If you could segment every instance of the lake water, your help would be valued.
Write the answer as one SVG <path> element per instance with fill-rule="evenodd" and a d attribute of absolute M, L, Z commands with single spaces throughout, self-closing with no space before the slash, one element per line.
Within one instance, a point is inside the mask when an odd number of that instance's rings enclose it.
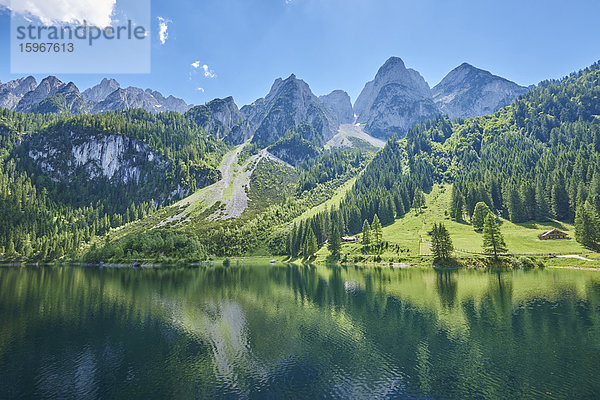
<path fill-rule="evenodd" d="M 200 268 L 126 269 L 71 267 L 0 267 L 0 399 L 147 399 L 282 398 L 557 399 L 600 399 L 600 272 L 565 270 L 495 273 L 471 271 L 443 272 L 419 269 L 376 269 L 260 265 Z"/>

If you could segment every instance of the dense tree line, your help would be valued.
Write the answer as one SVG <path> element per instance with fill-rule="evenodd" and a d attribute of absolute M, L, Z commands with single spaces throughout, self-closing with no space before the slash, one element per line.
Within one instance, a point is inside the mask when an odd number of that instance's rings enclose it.
<path fill-rule="evenodd" d="M 144 217 L 155 211 L 154 203 L 150 201 L 137 204 L 132 202 L 123 213 L 107 213 L 102 203 L 90 204 L 84 207 L 76 208 L 52 201 L 45 189 L 38 190 L 26 173 L 18 170 L 13 159 L 0 163 L 0 258 L 11 260 L 32 260 L 41 261 L 58 259 L 66 255 L 75 257 L 80 246 L 97 236 L 106 234 L 111 229 Z"/>
<path fill-rule="evenodd" d="M 455 220 L 474 220 L 477 229 L 484 229 L 487 209 L 514 222 L 557 220 L 572 222 L 577 218 L 577 239 L 589 248 L 597 248 L 600 242 L 597 219 L 600 214 L 600 77 L 600 63 L 561 80 L 544 82 L 509 106 L 492 115 L 462 120 L 450 120 L 441 116 L 409 129 L 405 140 L 391 139 L 386 146 L 367 167 L 338 210 L 331 211 L 328 216 L 317 216 L 305 224 L 315 224 L 314 220 L 338 221 L 341 232 L 351 234 L 359 233 L 365 220 L 370 221 L 377 214 L 384 225 L 389 224 L 412 208 L 419 208 L 422 203 L 421 191 L 427 191 L 436 182 L 454 182 L 449 215 Z"/>
<path fill-rule="evenodd" d="M 172 198 L 172 193 L 179 188 L 189 192 L 218 180 L 219 173 L 216 167 L 227 147 L 205 133 L 191 118 L 175 113 L 151 114 L 143 110 L 132 110 L 95 115 L 66 116 L 17 113 L 0 108 L 0 255 L 5 259 L 53 260 L 67 255 L 74 256 L 81 245 L 96 236 L 106 234 L 110 229 L 144 217 L 154 212 L 157 206 Z M 123 135 L 147 144 L 151 150 L 169 163 L 166 173 L 151 175 L 151 182 L 123 184 L 100 177 L 92 180 L 82 171 L 62 181 L 50 180 L 27 154 L 31 146 L 51 142 L 67 149 L 66 154 L 70 154 L 73 133 L 83 137 L 101 137 L 105 135 Z M 153 167 L 148 163 L 141 165 L 143 169 Z"/>
<path fill-rule="evenodd" d="M 319 184 L 323 184 L 340 177 L 344 177 L 350 173 L 357 174 L 365 165 L 369 157 L 363 151 L 354 149 L 342 149 L 328 152 L 327 152 L 316 158 L 309 158 L 298 166 L 302 173 L 297 190 L 298 196 L 304 192 L 312 190 Z"/>

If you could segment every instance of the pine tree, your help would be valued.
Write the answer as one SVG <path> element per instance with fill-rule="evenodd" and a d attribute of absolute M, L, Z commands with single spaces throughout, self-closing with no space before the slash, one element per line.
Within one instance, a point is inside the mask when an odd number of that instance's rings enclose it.
<path fill-rule="evenodd" d="M 341 248 L 341 235 L 340 230 L 338 224 L 332 223 L 329 239 L 328 248 L 330 252 L 333 256 L 339 256 Z"/>
<path fill-rule="evenodd" d="M 13 239 L 11 237 L 8 242 L 6 253 L 7 256 L 15 256 L 16 254 L 16 252 Z"/>
<path fill-rule="evenodd" d="M 517 223 L 524 222 L 527 214 L 521 197 L 518 190 L 511 186 L 507 190 L 507 197 L 509 217 L 511 222 Z"/>
<path fill-rule="evenodd" d="M 417 188 L 415 191 L 413 199 L 412 208 L 419 212 L 425 204 L 425 197 L 421 189 Z"/>
<path fill-rule="evenodd" d="M 550 213 L 550 208 L 546 193 L 544 187 L 543 183 L 540 179 L 536 186 L 535 199 L 536 197 L 536 214 L 535 219 L 538 221 L 545 221 L 549 219 Z"/>
<path fill-rule="evenodd" d="M 600 247 L 600 217 L 590 202 L 585 202 L 585 204 L 580 204 L 577 208 L 575 220 L 575 229 L 577 241 L 587 248 L 594 250 L 598 250 Z"/>
<path fill-rule="evenodd" d="M 454 250 L 451 238 L 445 226 L 442 223 L 438 224 L 434 224 L 432 232 L 432 251 L 434 256 L 436 260 L 446 260 L 450 258 L 453 251 Z"/>
<path fill-rule="evenodd" d="M 555 218 L 559 220 L 564 221 L 569 219 L 570 211 L 570 202 L 568 193 L 566 189 L 564 179 L 562 173 L 559 173 L 552 187 L 552 208 Z"/>
<path fill-rule="evenodd" d="M 395 205 L 396 213 L 396 218 L 401 218 L 405 215 L 406 211 L 404 205 L 401 194 L 399 192 L 395 197 L 394 201 Z"/>
<path fill-rule="evenodd" d="M 368 246 L 370 243 L 371 229 L 367 220 L 364 220 L 363 226 L 362 229 L 362 244 Z"/>
<path fill-rule="evenodd" d="M 461 193 L 456 184 L 454 184 L 452 188 L 452 193 L 450 209 L 450 217 L 454 220 L 458 222 L 462 222 L 463 220 L 464 202 L 463 197 Z"/>
<path fill-rule="evenodd" d="M 308 258 L 313 257 L 316 252 L 317 252 L 318 248 L 316 237 L 312 229 L 313 228 L 309 228 L 307 233 L 306 236 L 304 250 L 304 254 L 305 258 Z"/>
<path fill-rule="evenodd" d="M 372 226 L 371 224 L 372 230 L 373 240 L 376 245 L 378 245 L 382 242 L 383 238 L 382 226 L 378 217 L 376 213 L 373 219 Z"/>
<path fill-rule="evenodd" d="M 506 245 L 504 239 L 497 221 L 494 215 L 490 213 L 485 219 L 483 231 L 483 250 L 488 254 L 493 254 L 495 259 L 498 259 L 498 254 L 507 252 L 508 250 Z"/>
<path fill-rule="evenodd" d="M 523 202 L 523 205 L 525 220 L 536 220 L 536 194 L 534 185 L 528 181 L 522 183 L 520 189 L 520 196 Z"/>
<path fill-rule="evenodd" d="M 484 224 L 486 216 L 491 212 L 488 206 L 484 202 L 480 202 L 476 204 L 474 212 L 471 220 L 473 227 L 477 230 L 481 230 Z"/>

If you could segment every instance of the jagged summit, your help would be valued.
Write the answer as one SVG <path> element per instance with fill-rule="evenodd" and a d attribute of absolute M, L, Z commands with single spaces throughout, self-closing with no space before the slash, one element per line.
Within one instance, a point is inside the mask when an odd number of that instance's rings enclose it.
<path fill-rule="evenodd" d="M 430 89 L 427 83 L 419 73 L 412 69 L 407 69 L 402 59 L 395 57 L 390 57 L 378 71 L 374 79 L 366 84 L 354 105 L 354 112 L 357 116 L 357 121 L 365 125 L 365 131 L 374 136 L 385 138 L 395 134 L 403 135 L 410 127 L 416 123 L 437 115 L 439 111 L 433 102 Z"/>
<path fill-rule="evenodd" d="M 441 112 L 452 118 L 459 118 L 470 117 L 494 113 L 498 109 L 511 103 L 518 97 L 525 93 L 528 89 L 506 79 L 495 75 L 489 72 L 475 67 L 467 63 L 463 63 L 454 69 L 437 85 L 432 89 L 434 100 Z"/>
<path fill-rule="evenodd" d="M 433 90 L 418 72 L 405 66 L 403 60 L 397 57 L 390 57 L 378 71 L 373 81 L 368 82 L 354 104 L 354 109 L 358 122 L 365 125 L 365 131 L 374 136 L 384 138 L 397 134 L 402 137 L 411 126 L 439 114 L 445 114 L 452 118 L 469 117 L 493 113 L 502 107 L 507 105 L 528 90 L 510 81 L 494 75 L 487 71 L 479 69 L 466 62 L 453 69 Z"/>
<path fill-rule="evenodd" d="M 297 78 L 295 74 L 291 74 L 286 80 L 280 78 L 276 79 L 270 91 L 265 98 L 256 101 L 250 106 L 243 107 L 242 111 L 247 117 L 250 129 L 254 131 L 254 141 L 263 144 L 271 144 L 284 136 L 288 130 L 293 129 L 303 123 L 310 124 L 316 133 L 322 140 L 326 141 L 334 135 L 338 124 L 335 118 L 325 111 L 318 99 L 312 92 L 308 84 L 302 80 Z"/>
<path fill-rule="evenodd" d="M 345 91 L 339 90 L 333 90 L 330 94 L 319 97 L 319 100 L 323 106 L 332 116 L 336 118 L 339 124 L 350 124 L 354 122 L 354 114 L 350 96 Z"/>

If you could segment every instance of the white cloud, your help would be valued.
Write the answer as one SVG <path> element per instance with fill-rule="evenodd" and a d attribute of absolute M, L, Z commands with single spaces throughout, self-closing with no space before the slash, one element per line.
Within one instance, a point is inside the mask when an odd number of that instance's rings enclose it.
<path fill-rule="evenodd" d="M 51 24 L 55 22 L 74 23 L 81 23 L 85 20 L 88 24 L 103 27 L 110 25 L 116 2 L 116 0 L 9 0 L 0 0 L 0 5 L 10 9 L 14 12 L 23 15 L 37 17 L 45 24 Z"/>
<path fill-rule="evenodd" d="M 158 17 L 159 25 L 159 38 L 160 41 L 163 46 L 166 42 L 168 38 L 168 24 L 172 22 L 171 20 L 162 17 Z"/>
<path fill-rule="evenodd" d="M 204 76 L 208 78 L 212 78 L 216 77 L 215 72 L 209 69 L 208 65 L 204 64 L 202 67 L 204 71 Z"/>
<path fill-rule="evenodd" d="M 191 64 L 191 66 L 195 69 L 202 68 L 203 73 L 204 77 L 209 78 L 211 79 L 216 77 L 216 75 L 213 70 L 210 69 L 208 65 L 204 64 L 205 65 L 201 65 L 200 61 L 196 61 Z"/>
<path fill-rule="evenodd" d="M 205 89 L 201 87 L 198 87 L 197 90 L 203 93 L 205 92 Z"/>

